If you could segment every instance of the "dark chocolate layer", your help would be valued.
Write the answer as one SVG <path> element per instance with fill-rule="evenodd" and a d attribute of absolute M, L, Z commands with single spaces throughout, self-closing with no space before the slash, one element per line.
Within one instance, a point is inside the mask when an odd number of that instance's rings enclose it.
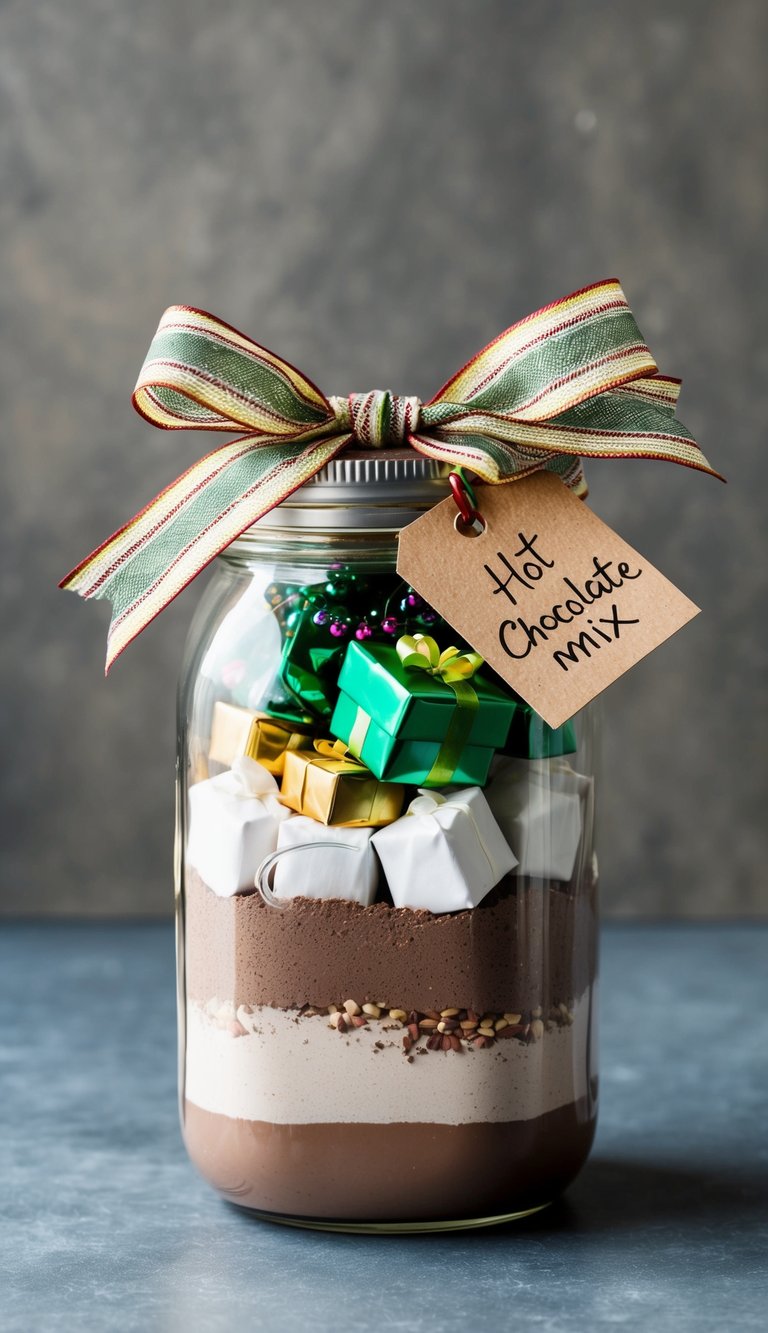
<path fill-rule="evenodd" d="M 549 1203 L 570 1183 L 588 1156 L 595 1128 L 594 1108 L 585 1099 L 526 1121 L 458 1125 L 424 1124 L 325 1124 L 279 1125 L 233 1119 L 206 1111 L 187 1101 L 183 1129 L 188 1153 L 201 1174 L 230 1201 L 260 1211 L 293 1218 L 367 1222 L 451 1221 L 498 1216 Z"/>
<path fill-rule="evenodd" d="M 292 899 L 283 910 L 267 906 L 257 893 L 219 899 L 191 868 L 186 870 L 185 962 L 187 995 L 203 1003 L 214 996 L 234 1003 L 289 1008 L 310 1004 L 324 1007 L 351 998 L 359 1003 L 384 1001 L 391 1007 L 427 1011 L 455 1007 L 485 1012 L 524 1011 L 566 1002 L 582 994 L 595 976 L 595 889 L 508 877 L 474 910 L 442 915 L 396 908 L 381 902 L 368 907 L 342 900 Z"/>

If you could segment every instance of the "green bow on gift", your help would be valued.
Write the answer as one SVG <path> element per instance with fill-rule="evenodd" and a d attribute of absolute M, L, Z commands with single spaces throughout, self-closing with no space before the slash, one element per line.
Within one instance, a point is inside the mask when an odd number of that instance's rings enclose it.
<path fill-rule="evenodd" d="M 454 646 L 441 651 L 436 641 L 429 636 L 418 634 L 402 635 L 397 642 L 396 650 L 404 666 L 426 670 L 429 674 L 439 677 L 449 684 L 462 680 L 468 680 L 482 665 L 484 660 L 476 651 L 462 652 Z"/>
<path fill-rule="evenodd" d="M 428 635 L 401 635 L 397 642 L 396 649 L 404 668 L 422 670 L 439 679 L 454 692 L 456 707 L 434 763 L 424 782 L 425 787 L 438 787 L 452 782 L 461 754 L 468 741 L 478 704 L 478 695 L 469 681 L 485 660 L 475 651 L 463 652 L 454 646 L 441 651 L 436 641 Z"/>

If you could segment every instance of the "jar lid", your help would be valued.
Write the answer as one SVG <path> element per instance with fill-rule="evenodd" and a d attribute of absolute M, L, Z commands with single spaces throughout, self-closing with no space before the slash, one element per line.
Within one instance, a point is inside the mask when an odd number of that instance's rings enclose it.
<path fill-rule="evenodd" d="M 349 450 L 329 462 L 309 481 L 247 530 L 248 534 L 283 531 L 384 530 L 397 531 L 450 494 L 446 482 L 450 468 L 448 464 L 425 456 L 412 449 Z"/>

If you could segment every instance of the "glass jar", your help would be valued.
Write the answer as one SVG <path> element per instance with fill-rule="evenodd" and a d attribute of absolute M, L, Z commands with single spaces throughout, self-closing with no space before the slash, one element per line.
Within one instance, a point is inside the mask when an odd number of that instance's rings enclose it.
<path fill-rule="evenodd" d="M 466 646 L 395 572 L 397 531 L 447 494 L 445 466 L 407 451 L 344 455 L 225 550 L 193 621 L 180 688 L 177 865 L 181 1113 L 187 1151 L 199 1171 L 227 1199 L 274 1220 L 350 1230 L 424 1230 L 483 1224 L 525 1215 L 551 1202 L 579 1171 L 591 1147 L 596 1115 L 595 1007 L 597 866 L 594 851 L 594 721 L 590 708 L 554 733 L 483 666 L 470 681 L 479 698 L 468 740 L 446 769 L 445 729 L 460 708 L 457 694 L 441 677 L 400 664 L 394 646 L 402 634 L 430 636 L 441 648 Z M 398 711 L 389 686 L 395 676 L 400 699 L 412 689 L 442 694 L 432 708 Z"/>

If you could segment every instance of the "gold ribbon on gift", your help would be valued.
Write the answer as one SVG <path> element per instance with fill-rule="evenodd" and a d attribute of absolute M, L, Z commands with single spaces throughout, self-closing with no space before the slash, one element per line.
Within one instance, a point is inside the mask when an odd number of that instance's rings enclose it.
<path fill-rule="evenodd" d="M 334 765 L 333 771 L 340 773 L 366 773 L 370 772 L 365 764 L 351 753 L 349 747 L 341 740 L 332 741 L 325 739 L 319 739 L 314 741 L 314 749 L 322 758 L 333 761 Z"/>
<path fill-rule="evenodd" d="M 456 705 L 436 758 L 424 781 L 425 787 L 438 787 L 450 784 L 454 779 L 455 772 L 469 737 L 479 704 L 477 693 L 470 683 L 471 678 L 483 663 L 484 659 L 476 652 L 470 651 L 463 652 L 454 646 L 441 651 L 436 641 L 428 635 L 401 635 L 397 642 L 396 650 L 404 667 L 424 671 L 440 681 L 453 691 Z"/>
<path fill-rule="evenodd" d="M 349 753 L 347 746 L 342 741 L 316 740 L 313 749 L 287 751 L 280 800 L 288 807 L 323 824 L 344 827 L 365 827 L 380 826 L 393 822 L 400 813 L 404 798 L 404 788 L 398 783 L 380 783 L 364 764 Z"/>

